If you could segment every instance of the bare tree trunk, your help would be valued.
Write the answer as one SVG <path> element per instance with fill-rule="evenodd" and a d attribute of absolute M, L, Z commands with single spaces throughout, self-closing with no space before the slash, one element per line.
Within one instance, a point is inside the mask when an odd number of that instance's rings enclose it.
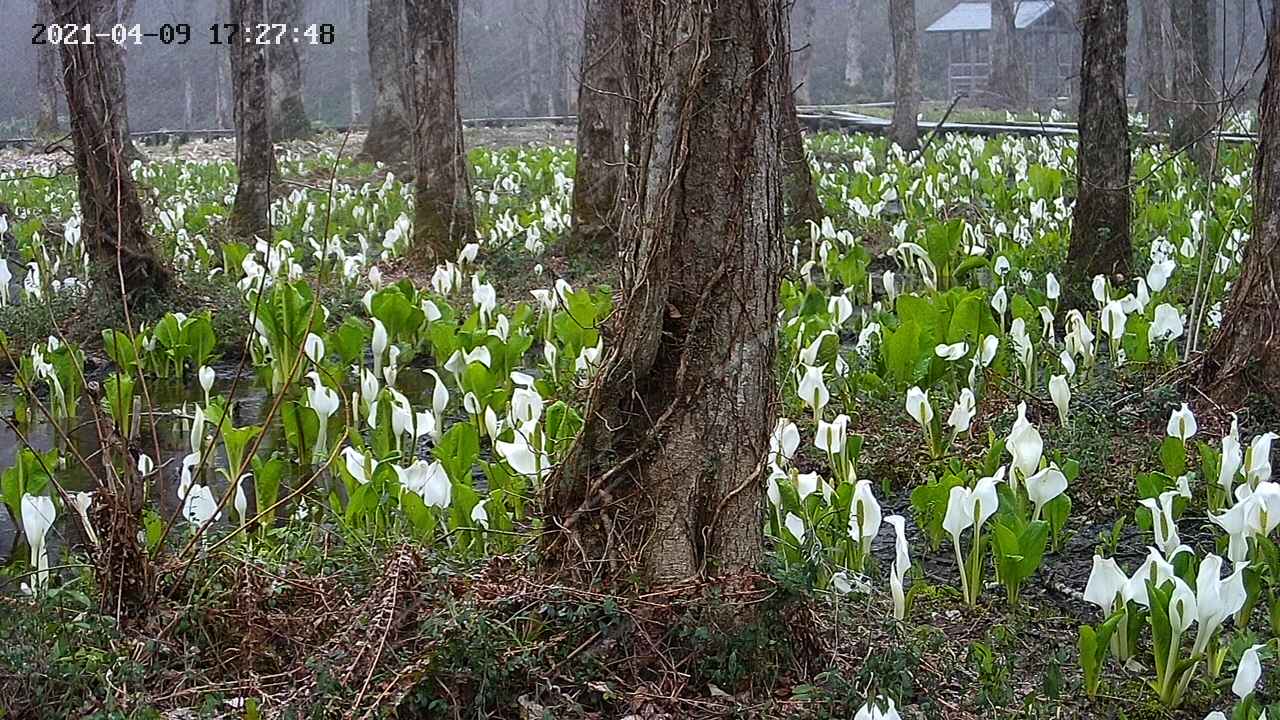
<path fill-rule="evenodd" d="M 271 112 L 271 131 L 274 140 L 286 140 L 305 137 L 311 133 L 311 128 L 304 104 L 302 63 L 298 44 L 288 41 L 267 46 L 270 84 L 269 96 Z M 285 24 L 292 28 L 302 26 L 303 0 L 268 0 L 267 18 L 264 22 Z"/>
<path fill-rule="evenodd" d="M 409 103 L 410 94 L 406 69 L 408 61 L 404 0 L 370 0 L 368 7 L 367 29 L 369 62 L 373 85 L 373 106 L 369 129 L 361 154 L 371 159 L 389 163 L 407 161 L 412 153 L 412 131 Z"/>
<path fill-rule="evenodd" d="M 1253 230 L 1247 245 L 1240 276 L 1233 286 L 1222 323 L 1205 352 L 1202 380 L 1217 403 L 1238 404 L 1253 392 L 1274 403 L 1280 399 L 1280 291 L 1276 279 L 1280 274 L 1280 12 L 1273 12 L 1267 42 L 1267 71 L 1260 103 L 1259 144 L 1255 160 L 1254 178 Z"/>
<path fill-rule="evenodd" d="M 1142 0 L 1142 40 L 1144 73 L 1142 95 L 1145 99 L 1145 107 L 1139 108 L 1148 113 L 1147 130 L 1153 132 L 1169 130 L 1171 93 L 1168 32 L 1169 28 L 1168 7 L 1166 0 Z"/>
<path fill-rule="evenodd" d="M 214 120 L 218 128 L 227 128 L 232 126 L 227 100 L 227 71 L 231 53 L 223 53 L 220 48 L 214 45 L 214 60 L 216 71 L 214 93 Z M 224 14 L 227 3 L 218 1 L 213 12 L 214 22 L 221 24 L 225 18 Z"/>
<path fill-rule="evenodd" d="M 570 96 L 573 91 L 569 44 L 566 39 L 570 31 L 569 14 L 566 0 L 546 0 L 546 5 L 544 18 L 547 43 L 546 84 L 548 91 L 547 104 L 548 116 L 567 115 L 570 111 Z"/>
<path fill-rule="evenodd" d="M 143 222 L 143 210 L 132 179 L 119 128 L 120 118 L 116 95 L 110 90 L 112 68 L 106 57 L 111 43 L 60 44 L 64 85 L 70 118 L 82 219 L 82 235 L 98 266 L 99 280 L 106 287 L 131 295 L 144 291 L 165 291 L 171 275 L 154 253 Z M 55 21 L 61 24 L 88 25 L 93 17 L 87 4 L 76 0 L 52 0 Z"/>
<path fill-rule="evenodd" d="M 192 81 L 190 63 L 185 57 L 181 63 L 184 92 L 184 115 L 183 126 L 185 130 L 191 130 L 193 126 L 194 102 L 194 93 Z"/>
<path fill-rule="evenodd" d="M 539 114 L 539 99 L 537 74 L 535 69 L 537 53 L 535 32 L 525 32 L 519 47 L 522 99 L 526 115 L 533 116 Z M 510 15 L 514 17 L 519 13 L 523 12 L 520 4 L 525 0 L 512 0 Z"/>
<path fill-rule="evenodd" d="M 900 147 L 914 149 L 919 146 L 919 132 L 917 119 L 920 100 L 919 44 L 914 0 L 889 0 L 890 25 L 895 63 L 895 103 L 890 135 Z"/>
<path fill-rule="evenodd" d="M 581 84 L 579 88 L 577 150 L 571 247 L 580 250 L 616 250 L 626 175 L 627 128 L 635 90 L 631 85 L 630 57 L 632 52 L 624 21 L 624 6 L 627 0 L 586 0 L 584 23 Z"/>
<path fill-rule="evenodd" d="M 220 48 L 214 45 L 214 63 L 216 68 L 214 94 L 214 120 L 218 128 L 227 128 L 233 126 L 227 102 L 227 78 L 230 53 L 223 53 Z M 227 3 L 218 2 L 214 11 L 214 22 L 222 23 Z"/>
<path fill-rule="evenodd" d="M 358 67 L 359 59 L 359 51 L 356 33 L 354 31 L 358 14 L 355 2 L 348 2 L 346 8 L 346 17 L 347 27 L 353 30 L 349 33 L 347 69 L 349 97 L 349 125 L 356 125 L 362 113 L 360 91 Z"/>
<path fill-rule="evenodd" d="M 795 48 L 791 54 L 790 75 L 792 86 L 792 99 L 795 105 L 807 105 L 811 103 L 810 86 L 810 74 L 812 66 L 813 54 L 811 45 L 813 37 L 813 26 L 817 11 L 816 0 L 795 0 L 791 10 L 792 27 Z"/>
<path fill-rule="evenodd" d="M 452 258 L 465 241 L 474 235 L 468 166 L 456 97 L 456 57 L 459 27 L 458 0 L 405 0 L 413 62 L 413 105 L 416 109 L 414 133 L 416 170 L 415 213 L 413 248 L 418 262 L 433 263 Z"/>
<path fill-rule="evenodd" d="M 238 33 L 230 45 L 238 182 L 235 201 L 229 220 L 233 233 L 246 238 L 255 234 L 268 235 L 272 177 L 276 172 L 268 95 L 267 46 L 245 41 L 245 33 Z M 231 0 L 230 22 L 241 27 L 267 22 L 266 0 Z"/>
<path fill-rule="evenodd" d="M 106 42 L 100 54 L 103 70 L 102 87 L 111 97 L 110 103 L 117 109 L 116 129 L 125 157 L 130 161 L 143 157 L 142 153 L 134 146 L 131 137 L 128 108 L 125 57 L 125 45 Z M 84 4 L 92 7 L 91 14 L 93 27 L 110 27 L 127 21 L 133 9 L 133 1 L 127 0 L 122 9 L 117 0 L 84 0 Z"/>
<path fill-rule="evenodd" d="M 183 52 L 179 61 L 183 85 L 183 98 L 184 102 L 183 129 L 190 131 L 193 127 L 194 105 L 194 92 L 192 74 L 192 64 L 190 52 Z M 196 13 L 193 0 L 184 0 L 183 9 L 186 18 L 194 18 Z"/>
<path fill-rule="evenodd" d="M 784 77 L 784 88 L 782 114 L 782 158 L 784 166 L 784 186 L 786 227 L 805 228 L 808 222 L 820 222 L 825 213 L 816 191 L 816 186 L 804 142 L 804 135 L 798 116 L 792 82 L 789 77 Z"/>
<path fill-rule="evenodd" d="M 634 559 L 657 584 L 735 573 L 755 567 L 762 558 L 763 462 L 776 409 L 775 373 L 777 296 L 784 253 L 780 147 L 788 37 L 783 0 L 637 0 L 640 83 L 633 200 L 624 222 L 623 294 L 609 334 L 610 343 L 590 392 L 585 427 L 567 460 L 545 487 L 547 559 L 603 572 L 611 559 Z"/>
<path fill-rule="evenodd" d="M 38 110 L 35 125 L 36 136 L 50 135 L 58 129 L 58 51 L 57 47 L 50 43 L 36 46 L 36 87 L 38 102 Z M 47 26 L 53 22 L 53 12 L 49 0 L 37 0 L 37 22 Z"/>
<path fill-rule="evenodd" d="M 988 102 L 994 106 L 1015 110 L 1025 108 L 1028 102 L 1027 77 L 1021 56 L 1019 39 L 1016 27 L 1016 10 L 1017 0 L 991 0 L 990 73 L 987 90 Z"/>
<path fill-rule="evenodd" d="M 849 0 L 849 24 L 846 35 L 845 52 L 845 68 L 844 77 L 846 85 L 853 89 L 863 82 L 863 74 L 861 58 L 862 48 L 862 20 L 864 0 Z"/>
<path fill-rule="evenodd" d="M 1212 26 L 1207 0 L 1170 0 L 1174 48 L 1173 93 L 1176 103 L 1170 140 L 1172 147 L 1187 152 L 1203 173 L 1210 167 L 1217 143 L 1214 133 L 1217 117 L 1215 82 L 1211 75 Z"/>
<path fill-rule="evenodd" d="M 1087 296 L 1091 278 L 1098 274 L 1128 276 L 1131 262 L 1129 177 L 1131 166 L 1125 86 L 1127 38 L 1127 0 L 1085 0 L 1080 9 L 1082 28 L 1081 96 L 1079 108 L 1079 147 L 1077 159 L 1078 196 L 1074 208 L 1072 235 L 1068 253 L 1067 272 L 1069 301 L 1076 302 Z"/>

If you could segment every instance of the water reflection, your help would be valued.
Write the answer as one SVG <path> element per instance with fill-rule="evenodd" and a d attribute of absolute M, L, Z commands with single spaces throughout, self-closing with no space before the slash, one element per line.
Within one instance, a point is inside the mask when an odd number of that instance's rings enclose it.
<path fill-rule="evenodd" d="M 155 409 L 151 418 L 144 411 L 139 436 L 134 440 L 136 447 L 156 460 L 156 471 L 150 477 L 147 492 L 148 503 L 167 519 L 180 511 L 178 491 L 182 459 L 190 450 L 190 415 L 205 397 L 197 380 L 148 379 L 147 387 Z M 64 465 L 55 471 L 56 479 L 70 492 L 95 489 L 96 483 L 89 471 L 75 458 L 78 452 L 97 473 L 102 471 L 96 460 L 97 434 L 88 400 L 82 397 L 74 424 L 66 434 L 75 453 L 68 449 L 62 435 L 33 407 L 31 424 L 23 433 L 34 449 L 43 452 L 57 447 Z M 230 401 L 232 425 L 239 427 L 261 424 L 269 412 L 273 397 L 257 383 L 254 375 L 245 374 L 236 386 L 236 397 Z M 419 368 L 403 367 L 396 377 L 396 388 L 417 407 L 429 403 L 434 381 Z M 56 565 L 65 545 L 81 542 L 78 525 L 66 509 L 62 509 L 48 539 L 51 565 Z M 219 500 L 226 489 L 227 460 L 221 442 L 216 443 L 198 482 L 208 485 Z M 19 529 L 7 510 L 0 511 L 0 564 L 6 563 L 14 551 L 26 552 L 25 543 L 19 543 Z M 7 422 L 0 422 L 0 473 L 15 465 L 21 446 L 19 436 Z M 264 434 L 257 455 L 268 458 L 277 448 L 289 456 L 279 410 Z M 230 395 L 237 366 L 219 366 L 212 394 Z M 11 387 L 7 393 L 0 393 L 0 417 L 13 418 L 18 389 Z M 288 477 L 281 489 L 281 498 L 288 492 Z M 252 497 L 251 487 L 245 487 L 246 494 Z M 142 397 L 140 384 L 135 393 Z"/>

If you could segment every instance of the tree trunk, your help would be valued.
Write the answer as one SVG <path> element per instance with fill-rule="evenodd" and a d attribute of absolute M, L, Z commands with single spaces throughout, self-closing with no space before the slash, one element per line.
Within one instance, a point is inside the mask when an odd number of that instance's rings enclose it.
<path fill-rule="evenodd" d="M 413 105 L 416 109 L 414 133 L 416 170 L 415 215 L 412 244 L 417 261 L 431 264 L 451 258 L 474 233 L 468 165 L 464 147 L 461 121 L 456 99 L 456 57 L 459 27 L 458 0 L 405 0 L 413 62 Z"/>
<path fill-rule="evenodd" d="M 817 195 L 815 182 L 804 143 L 804 134 L 798 118 L 793 85 L 788 75 L 785 79 L 782 113 L 782 157 L 785 172 L 784 179 L 786 226 L 792 228 L 806 228 L 808 222 L 820 222 L 826 213 Z"/>
<path fill-rule="evenodd" d="M 812 66 L 813 54 L 812 50 L 813 28 L 817 11 L 816 0 L 795 0 L 791 10 L 792 25 L 795 41 L 795 48 L 791 54 L 790 71 L 793 103 L 797 105 L 807 105 L 811 103 L 810 86 L 810 73 Z"/>
<path fill-rule="evenodd" d="M 405 69 L 408 64 L 404 0 L 369 0 L 367 21 L 368 52 L 373 88 L 373 105 L 370 127 L 363 146 L 362 155 L 370 159 L 389 163 L 406 162 L 412 154 L 412 127 L 410 122 L 408 77 Z"/>
<path fill-rule="evenodd" d="M 227 102 L 227 78 L 230 53 L 223 54 L 220 48 L 214 45 L 214 63 L 216 68 L 214 94 L 214 120 L 218 128 L 227 128 L 233 126 Z M 213 11 L 214 22 L 220 24 L 224 22 L 224 13 L 227 3 L 218 2 Z"/>
<path fill-rule="evenodd" d="M 589 395 L 584 430 L 545 491 L 547 560 L 603 572 L 609 562 L 618 576 L 637 570 L 659 584 L 734 573 L 756 566 L 762 557 L 763 464 L 777 403 L 775 381 L 777 296 L 783 259 L 781 133 L 788 38 L 784 0 L 637 0 L 640 84 L 632 199 L 624 219 L 623 292 L 608 335 L 610 343 Z"/>
<path fill-rule="evenodd" d="M 1253 229 L 1246 248 L 1240 276 L 1234 284 L 1221 324 L 1205 352 L 1202 381 L 1216 401 L 1225 405 L 1236 405 L 1253 392 L 1274 403 L 1280 400 L 1280 291 L 1275 278 L 1280 277 L 1280 12 L 1274 12 L 1268 33 L 1266 79 L 1260 102 L 1259 144 L 1255 160 L 1254 176 Z"/>
<path fill-rule="evenodd" d="M 538 87 L 538 75 L 535 71 L 537 54 L 536 32 L 525 32 L 519 48 L 522 97 L 526 115 L 535 116 L 540 113 L 540 105 Z M 515 18 L 518 13 L 522 13 L 527 19 L 528 13 L 523 10 L 520 4 L 526 0 L 512 0 L 510 15 Z M 526 19 L 525 22 L 531 23 L 534 21 Z"/>
<path fill-rule="evenodd" d="M 143 210 L 131 176 L 119 126 L 118 96 L 111 91 L 110 63 L 105 56 L 110 53 L 111 42 L 90 44 L 60 44 L 63 78 L 71 126 L 82 220 L 82 235 L 98 266 L 99 280 L 103 287 L 133 295 L 143 291 L 164 291 L 171 277 L 154 253 L 143 222 Z M 55 21 L 60 24 L 89 25 L 94 16 L 90 7 L 79 0 L 52 0 Z"/>
<path fill-rule="evenodd" d="M 920 97 L 919 47 L 914 0 L 889 0 L 889 17 L 895 64 L 895 104 L 890 134 L 897 144 L 906 149 L 916 149 L 919 145 L 919 132 L 917 120 Z"/>
<path fill-rule="evenodd" d="M 358 14 L 355 2 L 348 2 L 346 9 L 346 17 L 347 27 L 353 30 L 349 35 L 347 51 L 347 72 L 349 99 L 349 124 L 354 126 L 359 120 L 362 113 L 358 68 L 359 56 L 359 49 L 354 30 Z"/>
<path fill-rule="evenodd" d="M 38 110 L 35 125 L 35 136 L 50 135 L 58 130 L 58 88 L 57 69 L 59 61 L 57 47 L 50 43 L 36 46 L 36 87 L 38 102 Z M 37 0 L 37 22 L 47 26 L 53 23 L 53 12 L 49 0 Z"/>
<path fill-rule="evenodd" d="M 286 35 L 286 42 L 267 46 L 270 83 L 271 133 L 274 140 L 289 140 L 308 136 L 312 132 L 304 104 L 302 64 L 298 44 L 289 41 Z M 302 26 L 302 0 L 268 0 L 267 18 L 264 22 L 285 24 L 290 27 Z"/>
<path fill-rule="evenodd" d="M 1098 274 L 1128 276 L 1130 268 L 1130 154 L 1125 87 L 1126 54 L 1127 0 L 1085 0 L 1080 9 L 1082 32 L 1081 96 L 1079 108 L 1079 139 L 1077 161 L 1078 196 L 1075 204 L 1067 267 L 1069 301 L 1076 302 L 1087 296 L 1091 278 Z"/>
<path fill-rule="evenodd" d="M 115 128 L 126 159 L 130 161 L 142 158 L 142 154 L 132 143 L 128 111 L 125 54 L 126 45 L 105 42 L 99 56 L 103 73 L 101 84 L 103 91 L 109 94 L 111 104 L 116 110 Z M 90 15 L 93 26 L 109 28 L 128 20 L 133 8 L 133 3 L 128 1 L 122 9 L 116 0 L 84 0 L 84 4 L 91 7 Z"/>
<path fill-rule="evenodd" d="M 1174 149 L 1185 150 L 1203 172 L 1209 169 L 1217 143 L 1214 135 L 1217 118 L 1215 83 L 1211 75 L 1212 27 L 1207 0 L 1170 0 L 1174 52 L 1173 75 L 1173 94 L 1176 103 L 1170 140 Z"/>
<path fill-rule="evenodd" d="M 990 73 L 987 89 L 988 103 L 994 106 L 1014 110 L 1024 109 L 1028 103 L 1026 75 L 1021 59 L 1020 44 L 1016 26 L 1016 10 L 1017 0 L 991 0 Z"/>
<path fill-rule="evenodd" d="M 849 25 L 847 30 L 845 46 L 845 70 L 844 75 L 845 83 L 850 89 L 854 89 L 862 83 L 863 79 L 862 60 L 862 12 L 864 0 L 849 0 Z"/>
<path fill-rule="evenodd" d="M 192 59 L 190 53 L 184 52 L 179 61 L 183 86 L 183 128 L 189 132 L 193 127 L 194 117 L 194 93 L 192 73 Z M 183 4 L 184 17 L 195 18 L 195 6 L 193 0 L 186 0 Z"/>
<path fill-rule="evenodd" d="M 1168 32 L 1168 3 L 1164 0 L 1142 0 L 1141 10 L 1142 18 L 1142 40 L 1144 73 L 1142 95 L 1145 100 L 1145 107 L 1139 108 L 1148 113 L 1147 129 L 1151 132 L 1165 132 L 1169 131 L 1171 93 Z"/>
<path fill-rule="evenodd" d="M 244 33 L 238 33 L 230 44 L 231 66 L 233 82 L 233 110 L 236 133 L 236 160 L 239 176 L 235 201 L 229 220 L 233 234 L 247 238 L 259 233 L 269 240 L 269 209 L 271 202 L 271 185 L 275 170 L 273 139 L 268 96 L 267 46 L 244 41 Z M 230 22 L 241 27 L 267 22 L 266 0 L 231 0 Z"/>
<path fill-rule="evenodd" d="M 567 0 L 546 0 L 547 4 L 544 20 L 546 29 L 548 61 L 545 67 L 547 74 L 548 102 L 548 115 L 561 116 L 570 114 L 571 103 L 570 98 L 574 90 L 570 58 L 570 45 L 566 39 L 571 31 Z"/>
<path fill-rule="evenodd" d="M 586 0 L 582 57 L 582 73 L 578 102 L 577 156 L 574 189 L 571 247 L 577 250 L 616 250 L 626 173 L 627 127 L 635 90 L 630 84 L 630 45 L 624 21 L 624 0 Z"/>

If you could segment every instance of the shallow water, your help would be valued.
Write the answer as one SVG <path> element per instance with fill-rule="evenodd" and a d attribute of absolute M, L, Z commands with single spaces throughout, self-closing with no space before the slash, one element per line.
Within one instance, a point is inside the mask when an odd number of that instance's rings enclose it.
<path fill-rule="evenodd" d="M 170 379 L 148 379 L 147 387 L 155 408 L 156 436 L 160 447 L 157 455 L 150 425 L 145 415 L 135 445 L 155 460 L 157 468 L 147 488 L 147 502 L 167 519 L 179 511 L 177 493 L 182 457 L 189 452 L 189 422 L 176 416 L 186 405 L 188 413 L 203 402 L 203 392 L 195 378 L 185 381 Z M 68 491 L 94 491 L 96 484 L 94 477 L 76 458 L 76 451 L 97 471 L 101 471 L 91 458 L 97 447 L 97 438 L 88 401 L 82 397 L 77 415 L 65 435 L 71 440 L 69 450 L 62 434 L 47 422 L 38 409 L 32 408 L 30 426 L 22 433 L 38 452 L 60 447 L 65 466 L 55 473 L 58 481 Z M 240 427 L 260 424 L 269 412 L 273 397 L 255 381 L 253 374 L 242 376 L 231 404 L 233 425 Z M 418 368 L 404 367 L 398 373 L 396 386 L 417 408 L 429 403 L 433 380 Z M 69 543 L 80 542 L 78 525 L 62 509 L 48 539 L 51 565 L 56 565 L 63 548 Z M 0 504 L 0 564 L 6 563 L 15 550 L 25 552 L 25 543 L 20 543 L 18 526 L 5 507 Z M 7 422 L 0 422 L 0 473 L 12 467 L 22 446 L 19 436 Z M 228 466 L 219 442 L 200 479 L 219 497 L 226 489 L 226 482 L 218 471 Z M 273 449 L 286 447 L 278 411 L 259 446 L 258 456 L 269 456 Z M 217 367 L 218 376 L 211 393 L 229 395 L 237 365 Z M 0 417 L 12 418 L 18 389 L 12 386 L 0 390 Z M 143 397 L 140 384 L 136 396 Z"/>

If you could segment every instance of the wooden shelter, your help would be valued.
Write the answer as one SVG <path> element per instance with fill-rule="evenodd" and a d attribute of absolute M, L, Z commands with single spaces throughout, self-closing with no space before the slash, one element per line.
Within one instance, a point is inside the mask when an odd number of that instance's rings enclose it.
<path fill-rule="evenodd" d="M 1050 98 L 1071 94 L 1071 81 L 1079 72 L 1080 39 L 1069 8 L 1060 0 L 1013 0 L 1016 7 L 1016 31 L 1027 67 L 1030 96 L 1034 98 Z M 947 59 L 947 91 L 950 98 L 962 93 L 974 96 L 984 91 L 990 76 L 991 3 L 980 0 L 961 0 L 925 29 L 926 36 L 937 52 L 945 52 Z"/>

